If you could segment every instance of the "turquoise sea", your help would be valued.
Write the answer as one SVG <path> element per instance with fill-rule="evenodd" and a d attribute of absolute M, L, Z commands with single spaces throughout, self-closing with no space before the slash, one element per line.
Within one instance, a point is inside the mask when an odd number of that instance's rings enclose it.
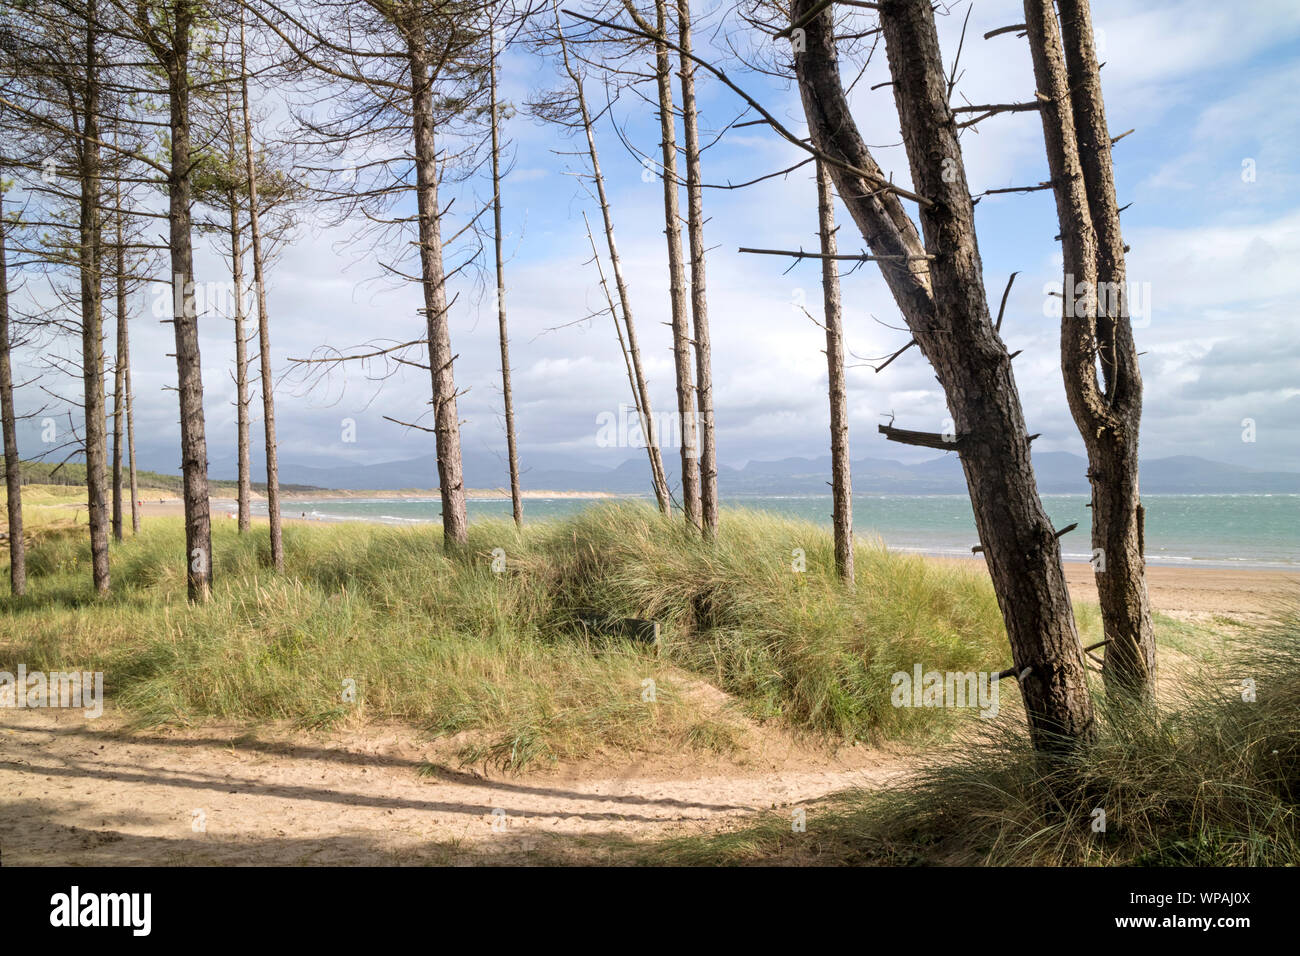
<path fill-rule="evenodd" d="M 1155 564 L 1300 570 L 1300 495 L 1147 495 L 1143 500 L 1147 511 L 1146 542 L 1149 562 Z M 862 494 L 854 495 L 854 525 L 857 536 L 879 538 L 893 549 L 939 555 L 970 556 L 970 547 L 978 543 L 969 501 L 964 495 L 914 495 Z M 323 498 L 286 501 L 282 514 L 325 521 L 363 520 L 397 525 L 440 520 L 440 504 L 436 498 Z M 1088 497 L 1083 495 L 1046 495 L 1042 499 L 1057 528 L 1078 522 L 1079 528 L 1062 539 L 1065 560 L 1087 561 L 1090 553 Z M 723 499 L 724 517 L 727 506 L 756 509 L 830 525 L 832 503 L 830 495 L 812 496 L 740 496 Z M 562 517 L 599 504 L 601 499 L 525 499 L 525 520 L 530 522 Z M 511 518 L 510 500 L 471 500 L 468 505 L 470 519 Z"/>

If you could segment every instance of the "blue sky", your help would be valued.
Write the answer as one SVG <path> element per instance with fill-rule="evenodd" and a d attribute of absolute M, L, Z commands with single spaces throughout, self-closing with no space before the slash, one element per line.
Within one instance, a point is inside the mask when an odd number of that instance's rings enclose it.
<path fill-rule="evenodd" d="M 1292 94 L 1300 85 L 1300 7 L 1293 3 L 1107 2 L 1093 4 L 1111 134 L 1137 129 L 1115 147 L 1115 168 L 1129 258 L 1129 280 L 1150 307 L 1137 332 L 1147 393 L 1142 445 L 1145 457 L 1192 454 L 1259 468 L 1300 470 L 1300 340 L 1293 315 L 1300 284 L 1300 166 L 1293 156 L 1300 125 Z M 613 465 L 639 452 L 597 447 L 597 416 L 628 401 L 628 387 L 610 320 L 578 321 L 602 304 L 581 218 L 599 213 L 574 176 L 582 157 L 556 155 L 580 146 L 521 114 L 509 123 L 516 165 L 505 185 L 508 301 L 518 421 L 524 463 L 584 460 Z M 815 249 L 816 205 L 810 166 L 785 177 L 739 191 L 708 190 L 705 195 L 719 457 L 725 463 L 828 453 L 824 335 L 795 306 L 820 303 L 819 268 L 736 253 L 738 245 Z M 1046 296 L 1061 270 L 1054 204 L 1045 193 L 985 198 L 976 211 L 988 293 L 994 309 L 1010 271 L 1019 270 L 1003 330 L 1010 349 L 1019 349 L 1015 373 L 1038 449 L 1080 451 L 1057 365 L 1059 301 Z M 347 349 L 373 339 L 407 340 L 420 335 L 419 290 L 378 283 L 375 255 L 341 253 L 353 230 L 304 222 L 270 275 L 275 367 L 324 343 Z M 355 372 L 309 392 L 290 375 L 277 388 L 282 461 L 322 464 L 341 458 L 371 462 L 430 454 L 433 436 L 401 429 L 382 416 L 411 420 L 428 400 L 427 373 L 408 368 L 380 385 Z M 673 403 L 661 183 L 645 181 L 639 160 L 624 149 L 607 119 L 597 133 L 657 411 Z M 893 412 L 904 427 L 939 431 L 948 415 L 932 372 L 914 350 L 880 374 L 861 366 L 849 370 L 852 457 L 922 458 L 931 453 L 886 444 L 874 426 Z M 490 456 L 504 448 L 494 308 L 479 286 L 466 282 L 451 319 L 465 444 L 474 454 Z M 1025 41 L 1010 34 L 984 41 L 983 32 L 1024 19 L 1019 3 L 985 1 L 973 5 L 956 99 L 977 103 L 1031 99 L 1034 86 Z M 141 299 L 133 346 L 141 466 L 176 471 L 179 444 L 170 338 Z M 1033 184 L 1047 177 L 1038 116 L 1010 113 L 987 121 L 961 141 L 973 189 Z M 234 441 L 231 323 L 213 314 L 201 323 L 211 474 L 232 477 Z M 844 279 L 847 346 L 859 356 L 884 356 L 907 341 L 896 310 L 874 266 Z M 800 154 L 761 126 L 731 131 L 703 156 L 707 182 L 741 181 L 789 166 Z M 868 89 L 888 78 L 881 49 L 854 93 L 855 115 L 880 164 L 902 184 L 909 180 L 890 91 Z M 552 65 L 520 50 L 506 57 L 501 82 L 515 104 L 560 81 Z M 804 129 L 796 91 L 729 61 L 728 73 L 794 129 Z M 644 99 L 625 93 L 611 114 L 639 150 L 657 150 L 657 121 Z M 714 131 L 740 115 L 744 104 L 714 80 L 700 74 L 702 124 Z M 713 4 L 697 14 L 697 48 L 717 54 L 719 35 L 744 29 Z M 966 5 L 939 19 L 946 61 L 951 62 Z M 202 251 L 198 280 L 223 279 L 216 255 Z M 862 247 L 852 222 L 840 209 L 842 251 Z M 462 190 L 461 215 L 489 192 L 480 181 Z M 500 484 L 501 474 L 469 475 L 470 485 Z M 342 419 L 356 420 L 356 442 L 343 442 Z M 39 442 L 35 422 L 23 433 L 24 453 Z M 1244 418 L 1255 422 L 1255 442 L 1242 441 Z"/>

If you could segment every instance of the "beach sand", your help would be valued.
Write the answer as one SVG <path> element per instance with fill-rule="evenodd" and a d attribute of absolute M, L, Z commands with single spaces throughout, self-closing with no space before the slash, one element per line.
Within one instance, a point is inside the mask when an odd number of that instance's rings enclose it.
<path fill-rule="evenodd" d="M 1271 619 L 1288 606 L 1294 607 L 1300 597 L 1300 574 L 1278 570 L 1191 568 L 1149 565 L 1146 574 L 1151 604 L 1156 610 L 1184 620 L 1207 620 L 1217 616 L 1248 621 Z M 1097 601 L 1095 574 L 1090 564 L 1065 564 L 1067 581 L 1075 599 Z"/>
<path fill-rule="evenodd" d="M 1179 567 L 1153 564 L 1146 567 L 1146 575 L 1150 604 L 1155 611 L 1189 622 L 1208 622 L 1217 617 L 1242 622 L 1261 622 L 1276 619 L 1281 612 L 1300 603 L 1300 573 L 1279 569 L 1239 569 Z M 1095 604 L 1099 601 L 1094 568 L 1086 562 L 1064 562 L 1064 568 L 1068 587 L 1073 600 Z M 983 559 L 973 558 L 937 558 L 967 567 L 974 571 L 987 571 Z"/>

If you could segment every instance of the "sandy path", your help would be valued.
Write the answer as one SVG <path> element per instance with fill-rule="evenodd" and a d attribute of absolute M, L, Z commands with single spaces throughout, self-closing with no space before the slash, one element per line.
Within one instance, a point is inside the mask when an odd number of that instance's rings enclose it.
<path fill-rule="evenodd" d="M 552 835 L 650 838 L 717 827 L 741 815 L 807 800 L 853 786 L 875 787 L 905 772 L 902 759 L 860 746 L 815 758 L 788 754 L 764 767 L 635 765 L 620 774 L 589 767 L 529 776 L 495 777 L 443 768 L 422 772 L 433 746 L 394 728 L 307 738 L 234 739 L 211 729 L 181 733 L 119 734 L 111 716 L 87 722 L 78 711 L 0 710 L 0 851 L 4 864 L 220 864 L 356 864 L 473 862 L 492 858 L 523 859 Z"/>

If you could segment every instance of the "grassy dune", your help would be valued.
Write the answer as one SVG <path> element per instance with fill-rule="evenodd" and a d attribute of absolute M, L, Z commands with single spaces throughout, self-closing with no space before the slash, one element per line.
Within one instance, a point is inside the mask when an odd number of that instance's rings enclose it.
<path fill-rule="evenodd" d="M 206 607 L 185 602 L 180 519 L 150 519 L 140 537 L 112 547 L 113 594 L 102 601 L 91 596 L 84 531 L 45 535 L 29 553 L 29 595 L 21 601 L 0 598 L 0 666 L 48 670 L 76 667 L 104 670 L 109 696 L 143 723 L 184 723 L 211 718 L 321 726 L 343 721 L 402 720 L 444 735 L 473 731 L 463 754 L 517 767 L 539 759 L 583 757 L 611 749 L 642 752 L 734 748 L 746 718 L 775 721 L 834 740 L 933 739 L 956 722 L 947 713 L 891 708 L 889 675 L 919 662 L 940 670 L 984 670 L 1005 666 L 1008 652 L 994 597 L 986 581 L 966 571 L 867 545 L 858 547 L 858 587 L 850 592 L 835 578 L 830 535 L 815 526 L 742 511 L 726 512 L 717 545 L 708 546 L 642 504 L 599 506 L 567 520 L 526 527 L 521 534 L 510 523 L 475 522 L 466 554 L 448 559 L 437 527 L 391 528 L 359 524 L 286 526 L 286 575 L 270 574 L 264 534 L 239 535 L 223 522 L 214 526 L 216 594 Z M 659 648 L 587 634 L 582 618 L 654 618 L 663 623 Z M 692 691 L 702 679 L 730 694 L 734 706 L 705 708 Z M 805 549 L 807 572 L 792 571 L 794 548 Z M 503 574 L 490 569 L 496 547 L 507 555 Z M 655 702 L 642 700 L 645 680 L 655 681 Z M 356 702 L 342 699 L 347 679 L 356 682 Z"/>

